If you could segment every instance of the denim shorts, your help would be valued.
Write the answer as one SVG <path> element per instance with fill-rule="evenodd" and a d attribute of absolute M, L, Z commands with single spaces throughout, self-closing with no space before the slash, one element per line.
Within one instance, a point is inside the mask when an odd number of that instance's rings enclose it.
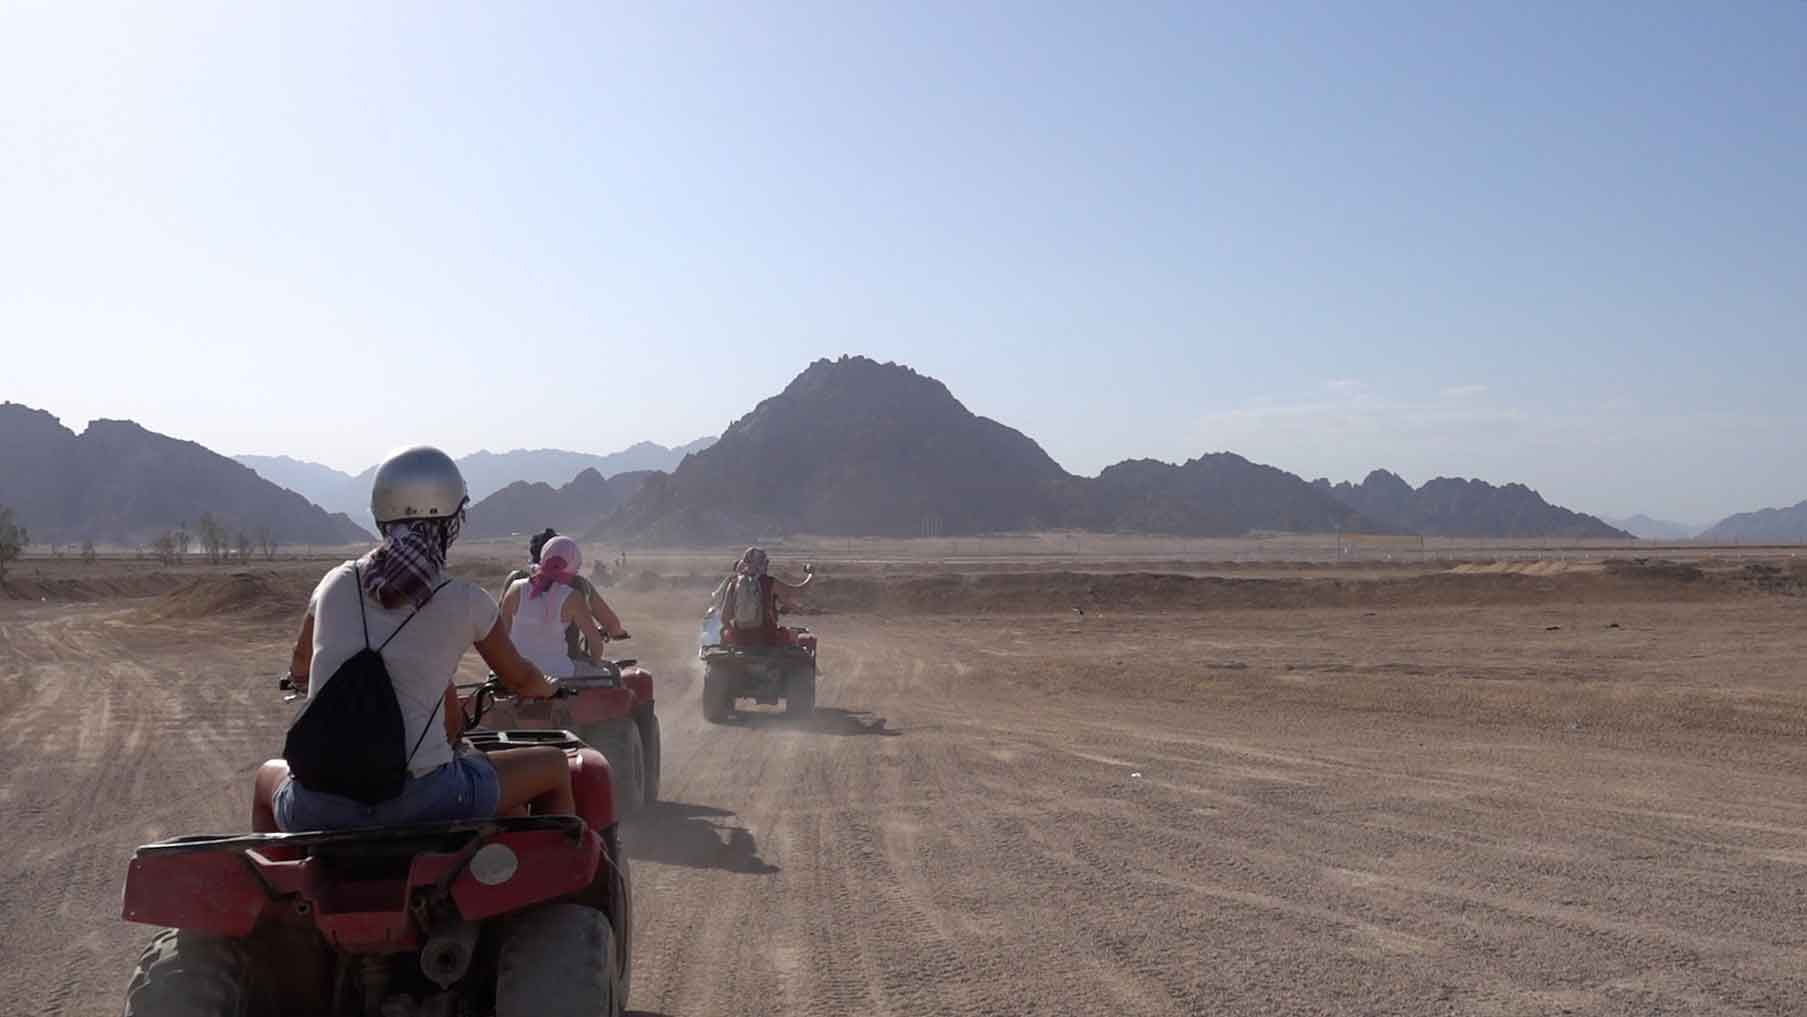
<path fill-rule="evenodd" d="M 272 802 L 278 827 L 284 831 L 307 831 L 438 822 L 494 816 L 500 801 L 500 783 L 496 769 L 481 752 L 468 751 L 459 753 L 453 761 L 424 774 L 409 777 L 398 797 L 369 806 L 350 798 L 306 789 L 290 778 L 284 780 L 275 793 Z"/>

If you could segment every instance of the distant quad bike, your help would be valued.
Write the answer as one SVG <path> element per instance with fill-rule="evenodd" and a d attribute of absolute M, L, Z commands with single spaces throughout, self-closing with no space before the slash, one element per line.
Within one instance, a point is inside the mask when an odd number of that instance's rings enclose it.
<path fill-rule="evenodd" d="M 166 928 L 146 948 L 127 988 L 125 1017 L 622 1017 L 627 1007 L 631 950 L 631 898 L 628 864 L 620 849 L 609 770 L 602 756 L 567 731 L 472 731 L 466 736 L 477 750 L 490 753 L 526 745 L 558 745 L 568 756 L 578 815 L 501 818 L 317 832 L 187 836 L 141 846 L 133 853 L 124 890 L 123 918 Z M 474 729 L 499 690 L 488 682 L 471 696 L 466 718 Z"/>
<path fill-rule="evenodd" d="M 662 756 L 660 726 L 655 711 L 653 676 L 631 658 L 592 664 L 586 659 L 581 662 L 579 676 L 556 679 L 561 692 L 570 692 L 550 701 L 497 703 L 487 714 L 489 726 L 499 730 L 552 728 L 570 730 L 605 756 L 614 780 L 614 801 L 624 817 L 658 800 Z"/>
<path fill-rule="evenodd" d="M 771 646 L 707 645 L 699 650 L 704 669 L 702 712 L 706 721 L 719 724 L 732 720 L 739 699 L 751 699 L 762 705 L 775 705 L 783 701 L 787 717 L 808 717 L 814 713 L 817 681 L 816 635 L 801 627 L 793 627 L 794 641 Z"/>

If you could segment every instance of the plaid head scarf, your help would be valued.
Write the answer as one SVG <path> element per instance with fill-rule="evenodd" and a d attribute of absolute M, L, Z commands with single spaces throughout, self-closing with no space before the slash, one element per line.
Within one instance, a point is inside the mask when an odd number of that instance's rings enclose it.
<path fill-rule="evenodd" d="M 365 591 L 387 607 L 393 608 L 409 601 L 418 608 L 425 604 L 443 570 L 447 551 L 458 535 L 464 516 L 461 508 L 455 515 L 440 519 L 403 520 L 382 525 L 384 542 L 365 556 L 359 563 Z"/>

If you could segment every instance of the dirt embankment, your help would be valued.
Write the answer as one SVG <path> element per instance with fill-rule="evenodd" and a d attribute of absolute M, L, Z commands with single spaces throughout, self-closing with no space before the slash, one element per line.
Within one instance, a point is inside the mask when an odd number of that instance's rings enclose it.
<path fill-rule="evenodd" d="M 1104 574 L 1071 572 L 918 576 L 889 579 L 826 577 L 801 596 L 796 613 L 1032 613 L 1078 609 L 1144 612 L 1343 607 L 1387 607 L 1521 604 L 1550 601 L 1606 602 L 1702 599 L 1758 593 L 1807 595 L 1807 572 L 1762 566 L 1717 573 L 1693 565 L 1647 561 L 1586 564 L 1540 563 L 1535 566 L 1465 566 L 1447 571 L 1399 578 L 1245 578 L 1134 572 Z"/>
<path fill-rule="evenodd" d="M 989 573 L 940 571 L 893 574 L 883 570 L 828 573 L 792 599 L 795 614 L 1025 614 L 1069 611 L 1178 612 L 1249 609 L 1362 608 L 1510 605 L 1552 601 L 1601 602 L 1691 600 L 1754 595 L 1807 596 L 1807 563 L 1749 563 L 1716 569 L 1660 560 L 1467 563 L 1443 571 L 1413 574 L 1353 572 L 1347 575 L 1201 575 L 1154 571 L 1012 571 Z M 92 602 L 137 598 L 137 611 L 146 621 L 197 620 L 215 617 L 275 618 L 298 615 L 323 568 L 310 562 L 305 567 L 193 572 L 149 571 L 91 575 L 11 576 L 0 587 L 5 599 L 60 602 Z M 605 594 L 694 590 L 700 601 L 720 578 L 698 572 L 667 574 L 638 569 L 603 590 Z M 456 570 L 489 590 L 498 590 L 505 573 L 500 564 Z"/>
<path fill-rule="evenodd" d="M 15 569 L 13 573 L 0 582 L 0 600 L 64 602 L 97 602 L 124 598 L 147 597 L 166 593 L 192 580 L 186 577 L 163 572 L 150 572 L 125 575 L 103 575 L 91 577 L 58 576 L 44 577 Z"/>
<path fill-rule="evenodd" d="M 302 613 L 313 585 L 305 576 L 290 573 L 246 571 L 222 575 L 191 578 L 175 589 L 149 600 L 138 611 L 148 621 L 203 620 L 215 618 L 256 619 L 297 618 Z"/>

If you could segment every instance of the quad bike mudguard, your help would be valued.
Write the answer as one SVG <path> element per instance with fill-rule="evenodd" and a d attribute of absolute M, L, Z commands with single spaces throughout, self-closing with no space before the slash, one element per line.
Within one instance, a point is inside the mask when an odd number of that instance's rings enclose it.
<path fill-rule="evenodd" d="M 471 742 L 487 752 L 516 745 L 556 745 L 567 748 L 578 815 L 475 819 L 405 826 L 288 833 L 180 837 L 139 847 L 130 860 L 121 909 L 125 920 L 241 938 L 266 921 L 314 926 L 336 948 L 351 953 L 393 953 L 419 948 L 424 901 L 448 898 L 463 921 L 477 921 L 538 903 L 582 893 L 596 881 L 600 866 L 610 865 L 615 809 L 607 765 L 600 754 L 561 731 L 473 732 Z"/>

